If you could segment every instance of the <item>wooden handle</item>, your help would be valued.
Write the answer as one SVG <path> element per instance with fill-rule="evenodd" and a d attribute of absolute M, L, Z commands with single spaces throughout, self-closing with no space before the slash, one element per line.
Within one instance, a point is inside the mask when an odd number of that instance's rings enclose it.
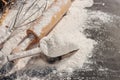
<path fill-rule="evenodd" d="M 40 48 L 36 48 L 31 50 L 15 53 L 17 54 L 12 54 L 8 56 L 8 61 L 12 61 L 18 59 L 27 57 L 34 56 L 38 54 L 40 54 L 41 50 Z"/>

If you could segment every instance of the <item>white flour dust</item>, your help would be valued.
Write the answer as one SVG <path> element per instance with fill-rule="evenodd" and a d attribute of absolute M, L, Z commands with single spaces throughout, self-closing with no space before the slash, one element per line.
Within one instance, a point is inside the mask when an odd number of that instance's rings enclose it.
<path fill-rule="evenodd" d="M 53 47 L 55 52 L 52 53 L 56 53 L 55 55 L 63 54 L 61 50 L 63 49 L 63 51 L 64 53 L 64 50 L 69 50 L 67 49 L 71 47 L 69 47 L 63 48 L 65 49 L 61 48 L 57 46 L 70 45 L 70 43 L 71 43 L 79 47 L 79 52 L 78 50 L 75 54 L 68 58 L 64 59 L 61 61 L 55 64 L 50 65 L 39 59 L 38 62 L 36 59 L 35 62 L 33 62 L 31 61 L 32 66 L 34 63 L 34 65 L 43 66 L 52 66 L 56 67 L 58 71 L 62 71 L 64 70 L 68 72 L 72 72 L 74 69 L 78 68 L 82 68 L 82 67 L 86 60 L 88 55 L 91 53 L 93 48 L 96 43 L 95 41 L 87 38 L 86 37 L 82 32 L 83 32 L 85 26 L 85 22 L 87 18 L 87 9 L 86 11 L 85 7 L 90 7 L 93 3 L 93 1 L 91 0 L 75 0 L 72 4 L 72 5 L 67 14 L 56 26 L 52 32 L 46 37 L 41 40 L 41 46 L 44 46 L 44 51 L 43 49 L 43 51 L 47 54 L 49 53 L 47 49 L 46 47 L 45 49 L 45 46 L 49 46 L 45 44 L 48 42 L 50 47 L 50 45 L 52 45 L 52 49 Z M 58 41 L 55 40 L 59 40 L 59 44 Z M 54 47 L 53 45 L 54 43 Z M 51 55 L 50 53 L 49 55 Z M 57 54 L 58 53 L 60 54 Z"/>

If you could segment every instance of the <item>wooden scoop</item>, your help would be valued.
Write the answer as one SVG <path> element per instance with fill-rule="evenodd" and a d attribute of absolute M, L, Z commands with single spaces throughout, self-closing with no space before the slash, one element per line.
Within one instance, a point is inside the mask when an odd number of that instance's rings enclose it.
<path fill-rule="evenodd" d="M 10 61 L 12 61 L 23 58 L 33 56 L 31 57 L 36 56 L 43 54 L 42 55 L 44 54 L 42 52 L 41 54 L 41 49 L 39 48 L 34 48 L 34 49 L 26 51 L 16 53 L 16 54 L 9 55 L 7 56 L 1 55 L 0 58 L 1 61 L 0 66 L 1 66 Z M 76 49 L 71 51 L 71 50 L 65 53 L 64 54 L 64 55 L 53 57 L 49 56 L 45 54 L 43 55 L 47 58 L 45 59 L 52 59 L 58 57 L 63 57 L 63 58 L 68 55 L 72 55 L 68 53 L 72 53 L 75 52 L 79 50 L 77 47 Z"/>

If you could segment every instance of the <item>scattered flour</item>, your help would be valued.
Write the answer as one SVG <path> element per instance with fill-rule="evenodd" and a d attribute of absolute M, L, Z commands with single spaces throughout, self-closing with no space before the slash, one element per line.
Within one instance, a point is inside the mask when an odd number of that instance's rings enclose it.
<path fill-rule="evenodd" d="M 31 67 L 39 66 L 42 67 L 49 66 L 53 67 L 54 66 L 59 71 L 64 71 L 71 72 L 75 69 L 78 68 L 82 68 L 83 65 L 87 59 L 87 57 L 92 51 L 94 47 L 94 43 L 95 44 L 97 43 L 93 40 L 86 38 L 86 36 L 82 33 L 84 29 L 86 20 L 88 18 L 87 9 L 86 11 L 85 7 L 89 7 L 92 6 L 93 2 L 93 0 L 74 0 L 66 16 L 58 23 L 54 29 L 48 36 L 43 38 L 40 45 L 43 46 L 43 51 L 46 55 L 53 56 L 53 57 L 59 55 L 64 54 L 66 54 L 62 52 L 66 51 L 65 52 L 69 50 L 70 48 L 70 51 L 75 48 L 79 48 L 79 49 L 75 54 L 68 58 L 66 58 L 55 64 L 52 64 L 52 65 L 45 62 L 39 58 L 39 59 L 32 60 L 27 64 L 26 68 Z M 49 48 L 51 44 L 54 45 L 50 48 L 54 51 L 55 54 L 48 54 L 53 52 L 47 52 L 47 48 L 44 46 L 47 46 L 48 48 L 48 44 L 49 44 Z M 24 64 L 25 63 L 21 64 L 24 65 Z M 59 47 L 62 46 L 64 47 Z M 50 39 L 50 43 L 49 41 Z"/>
<path fill-rule="evenodd" d="M 49 54 L 49 53 L 52 53 L 52 52 L 46 52 L 49 51 L 48 48 L 47 48 L 49 46 L 50 47 L 51 44 L 53 49 L 54 48 L 54 50 L 53 51 L 55 51 L 55 52 L 53 52 L 54 53 L 56 52 L 56 54 L 54 54 L 54 55 L 64 54 L 64 53 L 62 53 L 62 51 L 61 50 L 63 50 L 63 52 L 64 52 L 64 50 L 68 50 L 68 48 L 70 49 L 70 47 L 64 47 L 64 49 L 61 48 L 60 46 L 69 45 L 71 46 L 71 45 L 76 45 L 77 47 L 79 47 L 79 51 L 78 51 L 75 54 L 68 58 L 64 59 L 62 61 L 52 65 L 45 63 L 42 61 L 40 59 L 37 61 L 36 59 L 35 62 L 31 62 L 33 66 L 34 63 L 35 65 L 39 65 L 39 66 L 55 66 L 57 68 L 58 71 L 63 71 L 64 70 L 68 72 L 72 72 L 73 70 L 77 68 L 82 68 L 82 67 L 87 58 L 87 57 L 91 53 L 95 43 L 96 44 L 96 42 L 90 39 L 86 38 L 86 36 L 82 32 L 85 29 L 83 27 L 85 27 L 85 22 L 87 18 L 87 12 L 86 9 L 83 8 L 91 6 L 93 2 L 92 0 L 75 0 L 72 4 L 71 8 L 69 10 L 67 14 L 56 26 L 54 29 L 49 35 L 41 40 L 41 46 L 43 47 L 43 52 L 46 53 L 46 55 L 50 55 L 50 56 L 53 56 L 53 54 Z M 55 40 L 58 40 L 58 41 Z M 70 45 L 71 42 L 71 45 Z M 59 41 L 59 43 L 58 42 Z M 53 46 L 53 45 L 55 45 Z M 46 47 L 47 46 L 47 47 Z M 72 46 L 73 47 L 73 46 Z M 59 48 L 59 49 L 58 49 Z M 57 54 L 58 53 L 58 54 Z"/>
<path fill-rule="evenodd" d="M 107 23 L 112 21 L 113 19 L 112 20 L 113 16 L 112 18 L 113 14 L 112 16 L 110 14 L 102 12 L 103 11 L 91 11 L 90 13 L 89 11 L 90 18 L 89 16 L 90 21 L 92 19 L 98 18 L 104 22 Z"/>
<path fill-rule="evenodd" d="M 58 23 L 54 29 L 48 36 L 43 38 L 40 43 L 41 43 L 40 45 L 43 50 L 43 51 L 46 55 L 53 56 L 53 57 L 59 55 L 64 54 L 66 53 L 62 53 L 69 50 L 70 48 L 70 51 L 75 48 L 79 48 L 79 49 L 75 54 L 70 57 L 64 59 L 59 62 L 58 62 L 54 64 L 49 64 L 45 62 L 40 58 L 32 59 L 29 62 L 26 66 L 25 68 L 35 68 L 36 66 L 41 67 L 47 67 L 45 66 L 55 67 L 58 71 L 62 72 L 61 71 L 71 72 L 77 68 L 82 68 L 84 63 L 86 62 L 87 58 L 87 56 L 91 53 L 92 53 L 93 48 L 96 43 L 94 40 L 87 38 L 86 37 L 83 33 L 85 27 L 87 27 L 86 24 L 86 19 L 88 19 L 88 14 L 86 9 L 84 8 L 92 6 L 93 2 L 93 0 L 74 0 L 74 1 L 66 16 Z M 33 78 L 28 77 L 27 80 L 41 80 L 41 79 L 33 77 Z M 48 50 L 49 48 L 52 49 L 54 54 L 51 53 L 53 52 L 47 52 L 50 50 Z M 20 78 L 19 75 L 17 79 L 18 80 L 24 79 L 24 77 Z M 24 61 L 23 64 L 20 63 L 19 65 L 23 65 L 24 65 Z M 26 77 L 27 77 L 27 75 L 23 75 Z"/>

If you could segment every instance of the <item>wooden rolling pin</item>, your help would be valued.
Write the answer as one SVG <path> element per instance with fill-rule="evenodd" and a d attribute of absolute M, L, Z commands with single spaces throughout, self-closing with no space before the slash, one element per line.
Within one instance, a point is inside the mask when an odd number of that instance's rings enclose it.
<path fill-rule="evenodd" d="M 39 42 L 39 40 L 45 36 L 50 33 L 50 32 L 60 20 L 63 16 L 68 10 L 71 5 L 71 0 L 56 0 L 56 1 L 47 11 L 43 13 L 43 15 L 40 20 L 39 24 L 37 26 L 33 26 L 27 30 L 27 35 L 34 35 L 34 39 L 32 40 L 30 44 L 34 44 Z"/>

